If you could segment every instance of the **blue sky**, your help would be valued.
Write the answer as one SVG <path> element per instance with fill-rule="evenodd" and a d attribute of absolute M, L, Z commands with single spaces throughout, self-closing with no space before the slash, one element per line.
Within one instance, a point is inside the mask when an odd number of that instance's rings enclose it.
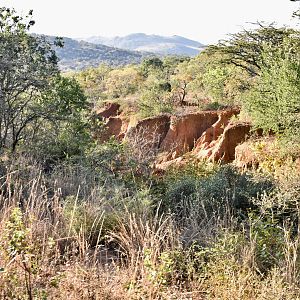
<path fill-rule="evenodd" d="M 37 0 L 0 0 L 0 5 L 14 7 L 19 13 L 26 13 L 29 9 L 33 9 L 36 23 L 32 30 L 33 32 L 53 35 L 73 37 L 86 37 L 95 35 L 110 36 L 117 35 L 121 36 L 137 32 L 143 32 L 148 34 L 171 35 L 181 35 L 207 44 L 216 42 L 220 39 L 225 38 L 227 34 L 239 31 L 244 27 L 251 27 L 250 23 L 258 21 L 275 22 L 281 25 L 285 24 L 295 26 L 296 22 L 291 16 L 293 11 L 300 6 L 300 2 L 291 2 L 287 0 L 150 0 L 87 0 L 83 1 L 77 0 L 53 0 L 49 1 Z"/>

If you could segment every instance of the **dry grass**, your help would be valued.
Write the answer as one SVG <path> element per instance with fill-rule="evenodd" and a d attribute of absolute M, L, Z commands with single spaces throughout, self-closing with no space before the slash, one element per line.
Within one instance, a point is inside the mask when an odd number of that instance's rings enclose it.
<path fill-rule="evenodd" d="M 228 211 L 226 216 L 216 215 L 198 222 L 193 222 L 195 218 L 192 206 L 182 229 L 177 226 L 172 216 L 160 214 L 159 210 L 154 214 L 149 211 L 134 211 L 124 205 L 123 214 L 117 212 L 113 220 L 114 228 L 106 220 L 112 218 L 114 211 L 110 199 L 105 199 L 100 187 L 94 182 L 89 181 L 84 190 L 80 191 L 81 181 L 86 175 L 63 170 L 54 181 L 43 175 L 39 168 L 36 166 L 9 172 L 2 180 L 0 199 L 0 298 L 5 299 L 197 299 L 271 299 L 300 299 L 299 284 L 299 237 L 292 234 L 292 225 L 287 221 L 282 229 L 284 242 L 283 256 L 276 266 L 264 275 L 257 270 L 256 255 L 257 240 L 255 236 L 249 237 L 246 230 L 237 234 L 233 233 L 238 224 Z M 194 251 L 189 248 L 183 248 L 185 244 L 192 245 L 192 239 L 204 242 L 205 247 Z"/>

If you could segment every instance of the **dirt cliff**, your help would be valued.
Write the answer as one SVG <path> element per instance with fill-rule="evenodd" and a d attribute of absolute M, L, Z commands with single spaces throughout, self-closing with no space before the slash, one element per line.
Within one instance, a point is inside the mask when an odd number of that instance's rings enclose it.
<path fill-rule="evenodd" d="M 113 135 L 117 140 L 122 141 L 124 137 L 128 127 L 128 123 L 129 123 L 127 119 L 123 117 L 109 117 L 103 127 L 99 134 L 98 140 L 102 141 L 100 142 L 105 142 L 109 140 Z"/>
<path fill-rule="evenodd" d="M 189 114 L 182 116 L 171 116 L 170 122 L 170 126 L 165 138 L 162 142 L 161 146 L 161 150 L 168 153 L 170 158 L 175 158 L 180 156 L 183 154 L 192 150 L 196 141 L 202 134 L 206 129 L 210 127 L 218 120 L 218 116 L 217 112 L 200 112 L 198 113 Z"/>
<path fill-rule="evenodd" d="M 200 159 L 205 159 L 209 161 L 227 163 L 232 162 L 235 158 L 235 149 L 238 145 L 246 140 L 249 134 L 251 127 L 250 123 L 229 123 L 225 128 L 223 133 L 219 137 L 219 138 L 211 143 L 208 148 L 208 153 L 207 150 L 204 153 L 200 150 L 195 156 Z"/>
<path fill-rule="evenodd" d="M 107 141 L 112 135 L 121 141 L 127 140 L 135 147 L 142 147 L 146 151 L 150 149 L 155 149 L 157 155 L 157 166 L 163 168 L 171 166 L 173 164 L 182 164 L 186 161 L 184 155 L 187 153 L 197 159 L 225 163 L 232 162 L 235 158 L 235 150 L 238 145 L 246 140 L 250 132 L 251 124 L 244 122 L 231 122 L 231 118 L 239 113 L 239 109 L 232 109 L 216 111 L 205 111 L 178 116 L 170 115 L 162 115 L 141 120 L 134 125 L 129 126 L 130 120 L 126 119 L 122 116 L 113 116 L 119 112 L 120 107 L 112 104 L 106 107 L 101 113 L 101 117 L 108 116 L 100 138 L 101 141 Z"/>
<path fill-rule="evenodd" d="M 124 137 L 125 139 L 129 140 L 133 140 L 137 141 L 141 143 L 147 144 L 151 147 L 156 148 L 160 148 L 162 142 L 165 138 L 170 126 L 170 115 L 159 115 L 161 116 L 152 117 L 141 120 L 134 126 L 129 128 L 128 129 Z"/>

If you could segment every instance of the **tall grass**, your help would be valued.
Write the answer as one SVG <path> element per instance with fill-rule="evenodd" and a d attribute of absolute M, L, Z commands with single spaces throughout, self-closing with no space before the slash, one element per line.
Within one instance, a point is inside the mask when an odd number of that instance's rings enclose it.
<path fill-rule="evenodd" d="M 155 210 L 152 205 L 141 204 L 146 196 L 140 189 L 136 194 L 126 192 L 118 180 L 109 187 L 97 179 L 97 174 L 89 173 L 81 166 L 68 165 L 57 169 L 46 175 L 41 166 L 22 158 L 20 162 L 12 162 L 1 179 L 0 210 L 0 299 L 246 299 L 299 299 L 299 236 L 298 219 L 268 219 L 263 211 L 244 219 L 233 212 L 231 199 L 209 202 L 208 194 L 214 183 L 207 179 L 210 185 L 205 192 L 198 190 L 178 202 L 184 209 L 179 215 L 177 206 L 175 211 L 163 209 L 163 195 Z M 226 198 L 233 194 L 237 198 L 237 193 L 225 193 Z M 221 179 L 215 175 L 219 187 Z"/>

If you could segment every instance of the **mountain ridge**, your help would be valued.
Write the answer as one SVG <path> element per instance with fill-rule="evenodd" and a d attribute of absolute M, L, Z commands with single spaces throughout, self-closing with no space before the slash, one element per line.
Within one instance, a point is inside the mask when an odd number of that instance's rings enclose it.
<path fill-rule="evenodd" d="M 124 36 L 105 37 L 101 36 L 93 36 L 85 38 L 81 38 L 75 39 L 97 44 L 102 44 L 107 46 L 114 47 L 134 51 L 142 51 L 151 52 L 160 55 L 175 55 L 194 56 L 196 55 L 205 48 L 205 45 L 197 41 L 186 38 L 178 35 L 168 36 L 155 35 L 155 34 L 150 35 L 143 33 L 134 33 Z"/>
<path fill-rule="evenodd" d="M 53 46 L 59 59 L 59 66 L 62 71 L 76 71 L 86 69 L 92 67 L 98 67 L 100 63 L 104 63 L 113 66 L 120 66 L 130 64 L 135 64 L 139 63 L 146 57 L 154 56 L 155 54 L 144 52 L 132 51 L 124 49 L 120 49 L 116 47 L 112 47 L 104 45 L 91 43 L 84 41 L 80 41 L 67 37 L 63 37 L 63 47 Z M 45 35 L 43 36 L 53 44 L 55 37 Z"/>

